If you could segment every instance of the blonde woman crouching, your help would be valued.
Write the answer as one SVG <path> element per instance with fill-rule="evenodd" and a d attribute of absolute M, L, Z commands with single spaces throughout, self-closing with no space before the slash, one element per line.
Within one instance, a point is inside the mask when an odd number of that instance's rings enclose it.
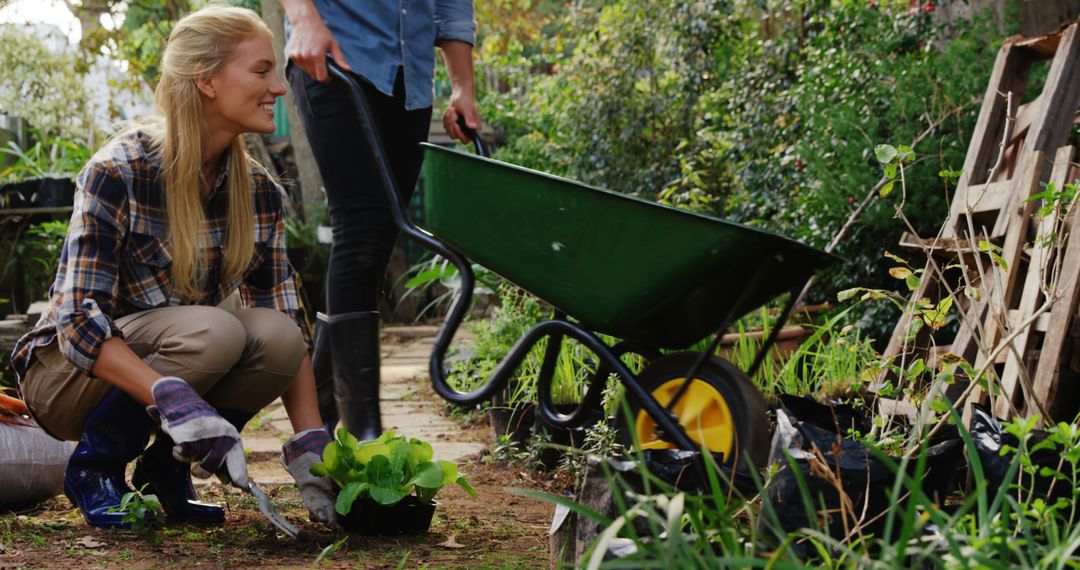
<path fill-rule="evenodd" d="M 125 466 L 135 460 L 132 484 L 158 496 L 170 520 L 215 524 L 225 521 L 223 507 L 198 501 L 189 474 L 214 475 L 246 489 L 248 475 L 239 433 L 248 420 L 280 395 L 296 434 L 283 446 L 283 461 L 295 479 L 313 520 L 335 525 L 333 483 L 308 472 L 330 439 L 319 417 L 309 354 L 310 340 L 285 247 L 283 197 L 279 186 L 245 152 L 242 133 L 274 131 L 273 104 L 286 90 L 276 71 L 270 31 L 252 10 L 210 6 L 180 19 L 171 34 L 161 62 L 162 75 L 155 92 L 159 115 L 115 137 L 98 152 L 80 173 L 72 218 L 47 311 L 34 328 L 18 342 L 12 356 L 22 395 L 38 424 L 56 438 L 79 441 L 66 470 L 65 493 L 92 526 L 123 527 L 123 512 L 110 512 L 130 489 L 125 480 Z M 216 306 L 237 288 L 244 308 L 229 311 Z"/>

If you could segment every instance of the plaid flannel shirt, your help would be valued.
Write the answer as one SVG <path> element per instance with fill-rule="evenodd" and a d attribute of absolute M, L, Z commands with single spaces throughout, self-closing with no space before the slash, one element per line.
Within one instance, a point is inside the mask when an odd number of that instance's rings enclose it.
<path fill-rule="evenodd" d="M 226 170 L 224 166 L 203 205 L 209 230 L 201 236 L 208 266 L 198 279 L 203 298 L 191 303 L 172 295 L 171 254 L 164 191 L 158 180 L 161 159 L 151 150 L 150 137 L 139 131 L 118 137 L 98 151 L 78 176 L 74 207 L 56 278 L 50 289 L 50 306 L 33 329 L 19 340 L 12 353 L 12 366 L 21 379 L 34 362 L 33 350 L 56 341 L 62 353 L 79 369 L 90 373 L 105 339 L 124 336 L 113 320 L 144 310 L 182 304 L 217 305 L 238 288 L 243 306 L 273 308 L 288 314 L 297 323 L 310 347 L 311 340 L 286 252 L 283 191 L 260 166 L 252 164 L 255 253 L 244 274 L 227 283 L 221 282 L 228 196 L 223 186 Z"/>

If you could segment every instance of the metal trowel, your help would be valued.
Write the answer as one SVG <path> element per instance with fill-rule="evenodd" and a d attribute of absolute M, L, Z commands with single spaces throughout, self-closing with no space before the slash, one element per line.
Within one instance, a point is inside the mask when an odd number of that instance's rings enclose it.
<path fill-rule="evenodd" d="M 249 481 L 247 491 L 257 499 L 260 511 L 271 523 L 275 527 L 288 536 L 293 539 L 297 539 L 299 535 L 299 530 L 280 514 L 264 491 L 252 481 Z"/>

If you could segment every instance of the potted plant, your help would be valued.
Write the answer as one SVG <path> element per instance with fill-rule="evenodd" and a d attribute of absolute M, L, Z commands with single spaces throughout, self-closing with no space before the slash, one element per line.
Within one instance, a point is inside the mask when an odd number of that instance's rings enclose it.
<path fill-rule="evenodd" d="M 342 427 L 337 432 L 336 440 L 325 447 L 322 461 L 312 466 L 311 471 L 314 475 L 331 477 L 340 489 L 335 505 L 345 530 L 367 535 L 411 534 L 424 533 L 429 529 L 436 505 L 433 499 L 440 489 L 447 484 L 456 483 L 475 498 L 475 492 L 453 462 L 433 460 L 432 445 L 420 440 L 397 435 L 391 429 L 375 440 L 359 441 Z"/>
<path fill-rule="evenodd" d="M 71 206 L 75 189 L 74 176 L 88 160 L 92 154 L 89 148 L 80 141 L 72 141 L 45 137 L 40 131 L 34 130 L 35 144 L 25 149 L 10 141 L 0 152 L 14 158 L 14 163 L 0 171 L 0 178 L 8 182 L 2 189 L 4 208 Z"/>

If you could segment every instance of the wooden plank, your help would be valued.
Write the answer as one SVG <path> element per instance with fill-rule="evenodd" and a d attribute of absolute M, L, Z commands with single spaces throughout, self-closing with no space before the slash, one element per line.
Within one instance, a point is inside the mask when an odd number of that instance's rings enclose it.
<path fill-rule="evenodd" d="M 1023 251 L 1036 208 L 1034 202 L 1026 202 L 1030 197 L 1040 192 L 1047 159 L 1045 151 L 1037 150 L 1023 163 L 1024 170 L 1018 180 L 1016 195 L 1010 200 L 1016 204 L 1010 211 L 1005 242 L 1002 247 L 1001 257 L 1005 262 L 1007 270 L 993 266 L 998 275 L 997 282 L 1005 284 L 1004 299 L 1009 306 L 1013 306 L 1013 301 L 1020 297 L 1025 275 L 1020 274 Z"/>
<path fill-rule="evenodd" d="M 1019 275 L 1018 267 L 1027 233 L 1030 203 L 1023 203 L 1026 207 L 1005 217 L 1011 219 L 1005 243 L 1002 247 L 1001 257 L 1005 261 L 1007 270 L 993 264 L 989 269 L 988 279 L 980 283 L 983 294 L 982 308 L 974 316 L 980 316 L 982 325 L 981 336 L 970 333 L 970 327 L 962 327 L 961 331 L 968 330 L 967 336 L 959 334 L 953 342 L 954 349 L 964 350 L 969 342 L 981 347 L 977 354 L 974 364 L 976 370 L 987 369 L 987 374 L 991 374 L 992 367 L 987 365 L 990 353 L 1006 335 L 996 321 L 999 316 L 1007 316 L 1012 292 Z M 1023 162 L 1023 172 L 1015 178 L 1028 197 L 1038 190 L 1046 154 L 1035 152 Z M 974 388 L 967 402 L 980 403 L 986 395 L 978 388 Z M 1002 353 L 994 355 L 995 361 L 1006 356 Z M 965 409 L 965 416 L 969 416 L 969 410 Z"/>
<path fill-rule="evenodd" d="M 1050 313 L 1047 312 L 1040 315 L 1035 322 L 1032 323 L 1032 331 L 1046 333 L 1050 327 Z M 1017 326 L 1025 320 L 1019 309 L 1013 309 L 1009 311 L 1008 315 L 1010 326 Z"/>
<path fill-rule="evenodd" d="M 1080 26 L 1075 23 L 1066 28 L 1054 57 L 1040 98 L 1037 112 L 1018 158 L 1024 164 L 1027 156 L 1036 151 L 1041 151 L 1049 155 L 1065 144 L 1075 112 L 1080 101 Z M 1019 201 L 1026 199 L 1027 195 L 1021 196 L 1026 181 L 1017 180 L 1017 185 L 1005 207 L 1010 209 Z M 1008 228 L 1002 226 L 1010 223 L 1012 216 L 999 217 L 994 233 L 1008 233 Z"/>
<path fill-rule="evenodd" d="M 1042 95 L 1040 94 L 1036 99 L 1019 107 L 1016 118 L 1016 123 L 1009 144 L 1011 145 L 1016 143 L 1025 136 L 1030 128 L 1041 102 Z"/>
<path fill-rule="evenodd" d="M 1032 153 L 1037 150 L 1045 152 L 1055 150 L 1065 142 L 1071 126 L 1073 112 L 1080 98 L 1080 76 L 1079 65 L 1080 41 L 1078 37 L 1078 26 L 1075 22 L 1062 33 L 1041 95 L 1038 101 L 1037 110 L 1018 157 L 1019 164 L 1024 168 Z M 1027 193 L 1031 188 L 1031 179 L 1022 175 L 1013 177 L 1016 186 L 1002 212 L 1012 212 L 1019 202 L 1031 195 Z M 954 351 L 973 352 L 978 349 L 971 326 L 963 327 L 953 343 Z M 1011 229 L 1007 226 L 1017 218 L 1013 215 L 1001 215 L 997 219 L 992 235 L 1009 234 Z M 982 346 L 994 346 L 998 337 L 994 327 L 988 327 L 986 338 L 980 339 Z M 992 290 L 994 283 L 987 283 L 983 285 L 986 300 L 993 297 Z M 976 402 L 982 394 L 973 394 Z M 987 319 L 993 318 L 991 312 Z M 1011 286 L 1006 294 L 1011 292 Z"/>
<path fill-rule="evenodd" d="M 1009 195 L 1012 190 L 1012 180 L 1004 180 L 988 183 L 969 186 L 964 194 L 967 209 L 975 213 L 997 211 L 1001 210 L 1008 202 Z"/>
<path fill-rule="evenodd" d="M 1028 50 L 1048 58 L 1052 56 L 1058 49 L 1061 38 L 1060 32 L 1039 37 L 1016 42 L 1017 47 L 1023 49 Z"/>
<path fill-rule="evenodd" d="M 1017 320 L 1010 319 L 1010 330 L 1016 330 L 1044 301 L 1042 287 L 1046 277 L 1044 271 L 1053 261 L 1053 252 L 1047 247 L 1036 246 L 1032 251 L 1022 285 L 1014 277 L 1014 285 L 1021 288 L 1019 292 L 1020 300 L 1016 310 Z M 1031 380 L 1023 358 L 1032 347 L 1029 342 L 1034 338 L 1030 327 L 1020 331 L 1011 343 L 1012 349 L 1006 349 L 1006 362 L 1001 377 L 1002 393 L 995 402 L 994 411 L 1002 417 L 1013 408 L 1009 402 L 1014 402 L 1023 377 Z M 1065 147 L 1057 151 L 1050 181 L 1061 187 L 1068 172 L 1072 151 L 1071 147 Z M 1054 216 L 1047 216 L 1038 221 L 1036 237 L 1049 234 L 1054 228 Z M 1029 222 L 1037 204 L 1030 202 L 1021 202 L 1024 206 L 1016 215 L 1024 217 Z M 1020 234 L 1020 249 L 1027 240 L 1027 223 L 1022 223 L 1012 235 Z M 1034 178 L 1034 187 L 1029 190 L 1032 195 L 1039 191 L 1038 177 Z M 1036 156 L 1042 155 L 1041 151 L 1036 151 Z"/>
<path fill-rule="evenodd" d="M 966 156 L 961 177 L 954 195 L 949 215 L 941 233 L 944 238 L 957 238 L 956 222 L 964 211 L 964 200 L 956 199 L 965 195 L 974 175 L 976 185 L 983 183 L 987 172 L 991 166 L 990 161 L 995 159 L 1003 130 L 1005 101 L 1001 93 L 1020 90 L 1024 86 L 1031 61 L 1030 57 L 1015 48 L 1012 43 L 1007 42 L 999 49 Z M 884 352 L 885 356 L 898 356 L 905 348 L 905 340 L 911 316 L 904 313 L 899 319 Z M 921 285 L 911 296 L 915 299 L 926 297 L 938 287 L 933 279 L 923 279 Z M 930 275 L 928 263 L 925 274 Z"/>
<path fill-rule="evenodd" d="M 1049 313 L 1049 321 L 1053 326 L 1048 327 L 1042 343 L 1040 358 L 1035 370 L 1033 382 L 1034 397 L 1039 399 L 1049 408 L 1056 398 L 1060 376 L 1059 371 L 1071 333 L 1080 298 L 1080 225 L 1078 215 L 1080 207 L 1074 205 L 1068 215 L 1064 230 L 1067 234 L 1064 250 L 1060 253 L 1062 263 L 1058 282 L 1051 284 L 1051 291 L 1055 291 L 1062 296 Z M 1068 152 L 1068 162 L 1073 162 L 1076 152 L 1075 148 L 1070 146 L 1062 150 Z M 1057 170 L 1057 162 L 1063 158 L 1060 152 L 1055 162 L 1055 173 Z"/>

